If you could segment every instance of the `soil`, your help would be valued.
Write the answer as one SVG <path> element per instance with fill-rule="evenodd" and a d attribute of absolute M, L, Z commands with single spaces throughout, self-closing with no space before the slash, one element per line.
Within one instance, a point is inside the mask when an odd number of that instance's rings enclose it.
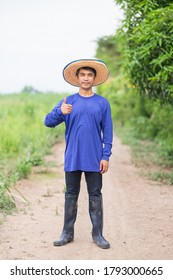
<path fill-rule="evenodd" d="M 140 169 L 133 164 L 130 153 L 129 148 L 121 143 L 115 136 L 109 171 L 103 175 L 104 229 L 104 237 L 111 243 L 111 248 L 107 250 L 100 249 L 92 240 L 91 233 L 91 224 L 88 212 L 88 197 L 86 189 L 86 185 L 83 175 L 81 190 L 79 198 L 79 203 L 77 220 L 75 226 L 75 238 L 73 242 L 61 247 L 53 247 L 53 241 L 58 238 L 61 232 L 63 224 L 64 207 L 64 193 L 65 185 L 64 180 L 63 163 L 64 143 L 59 143 L 53 147 L 53 154 L 46 157 L 47 167 L 34 167 L 29 179 L 19 181 L 16 187 L 27 199 L 30 203 L 26 203 L 16 196 L 17 210 L 12 215 L 8 215 L 0 227 L 0 259 L 3 260 L 117 260 L 161 260 L 159 259 L 169 260 L 173 259 L 173 187 L 148 180 L 139 174 Z M 13 190 L 14 195 L 18 194 Z"/>

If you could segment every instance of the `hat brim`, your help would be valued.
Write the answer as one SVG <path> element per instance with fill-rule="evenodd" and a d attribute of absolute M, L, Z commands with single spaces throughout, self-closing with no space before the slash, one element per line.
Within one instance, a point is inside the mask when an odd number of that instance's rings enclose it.
<path fill-rule="evenodd" d="M 70 63 L 64 67 L 63 72 L 63 76 L 66 82 L 67 82 L 74 86 L 79 86 L 78 79 L 76 75 L 76 73 L 79 68 L 86 67 L 90 67 L 95 69 L 96 71 L 96 76 L 94 80 L 93 86 L 95 86 L 99 85 L 103 83 L 107 80 L 109 73 L 108 69 L 106 65 L 103 61 L 94 59 L 79 59 L 81 60 L 76 60 Z"/>

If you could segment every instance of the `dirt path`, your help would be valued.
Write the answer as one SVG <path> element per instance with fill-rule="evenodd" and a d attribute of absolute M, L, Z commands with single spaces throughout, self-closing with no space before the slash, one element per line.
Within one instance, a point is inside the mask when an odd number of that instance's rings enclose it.
<path fill-rule="evenodd" d="M 43 260 L 50 259 L 74 260 L 76 259 L 87 260 L 136 259 L 173 259 L 173 187 L 154 183 L 138 175 L 138 169 L 132 164 L 128 147 L 121 144 L 118 138 L 114 138 L 113 154 L 110 163 L 110 171 L 104 175 L 104 186 L 103 190 L 104 204 L 104 234 L 111 244 L 110 250 L 103 250 L 97 247 L 93 242 L 91 236 L 91 225 L 88 212 L 88 199 L 84 179 L 82 179 L 82 186 L 79 201 L 79 208 L 77 220 L 75 227 L 75 241 L 63 247 L 54 247 L 51 242 L 60 236 L 63 222 L 64 186 L 63 159 L 64 143 L 58 144 L 54 147 L 52 156 L 47 156 L 46 160 L 49 164 L 49 167 L 34 168 L 29 180 L 23 180 L 19 182 L 17 187 L 27 198 L 31 202 L 27 205 L 19 199 L 17 199 L 18 211 L 7 217 L 3 225 L 0 226 L 0 259 L 17 259 L 30 260 L 34 259 Z M 55 162 L 56 166 L 50 167 L 51 163 Z"/>

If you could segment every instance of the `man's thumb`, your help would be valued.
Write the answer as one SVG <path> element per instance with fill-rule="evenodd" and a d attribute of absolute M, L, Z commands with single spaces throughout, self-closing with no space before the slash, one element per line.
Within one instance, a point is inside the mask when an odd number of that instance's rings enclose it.
<path fill-rule="evenodd" d="M 63 101 L 64 104 L 66 104 L 66 96 Z"/>

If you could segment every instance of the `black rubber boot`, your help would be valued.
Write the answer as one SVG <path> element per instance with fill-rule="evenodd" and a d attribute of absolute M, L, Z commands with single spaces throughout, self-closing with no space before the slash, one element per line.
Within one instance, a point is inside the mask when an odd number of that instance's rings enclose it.
<path fill-rule="evenodd" d="M 103 212 L 102 197 L 98 197 L 92 196 L 93 197 L 89 197 L 89 212 L 91 220 L 93 226 L 92 233 L 93 240 L 97 245 L 99 247 L 103 249 L 107 249 L 110 248 L 110 245 L 108 241 L 102 236 L 103 224 Z"/>
<path fill-rule="evenodd" d="M 62 246 L 74 240 L 74 224 L 76 220 L 77 212 L 77 203 L 78 197 L 76 196 L 67 196 L 65 197 L 64 216 L 64 225 L 62 233 L 59 239 L 59 240 L 54 241 L 53 244 L 55 246 Z"/>

